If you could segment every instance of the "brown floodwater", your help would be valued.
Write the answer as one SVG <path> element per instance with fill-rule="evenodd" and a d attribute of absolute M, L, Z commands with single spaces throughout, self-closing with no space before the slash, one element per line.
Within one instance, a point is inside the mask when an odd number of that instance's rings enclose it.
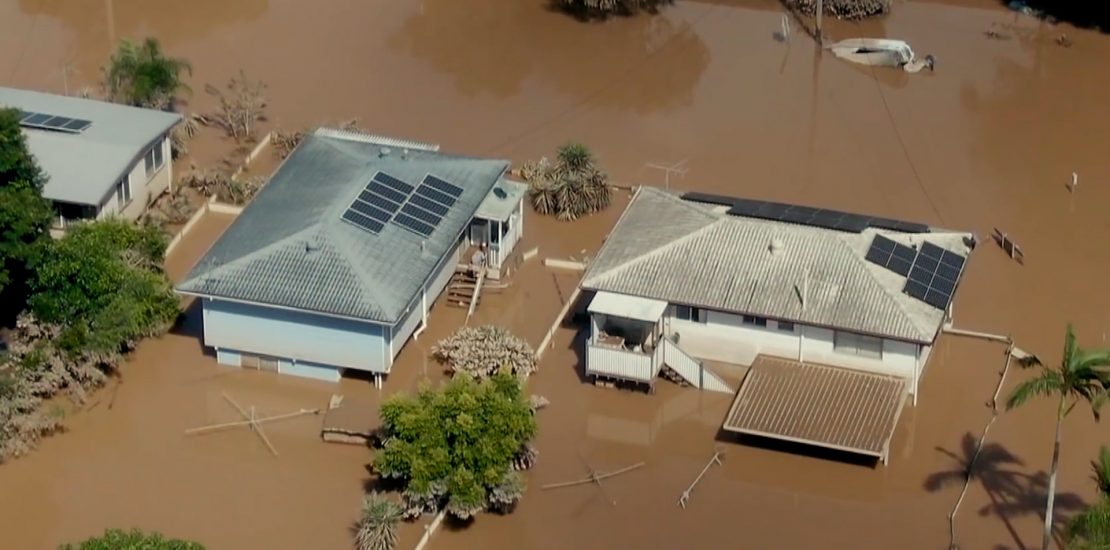
<path fill-rule="evenodd" d="M 271 123 L 291 128 L 355 118 L 376 132 L 440 143 L 448 151 L 521 160 L 547 154 L 569 138 L 588 142 L 618 183 L 663 185 L 664 177 L 645 163 L 687 161 L 688 172 L 672 186 L 875 213 L 977 232 L 983 244 L 972 257 L 954 310 L 958 327 L 1012 335 L 1021 348 L 1058 361 L 1064 324 L 1073 321 L 1082 345 L 1103 346 L 1110 326 L 1110 295 L 1103 287 L 1110 249 L 1101 244 L 1110 226 L 1100 207 L 1110 200 L 1105 128 L 1110 127 L 1110 37 L 1014 15 L 991 0 L 897 2 L 890 17 L 862 24 L 828 23 L 829 37 L 882 36 L 901 38 L 938 59 L 936 72 L 913 75 L 850 65 L 817 51 L 796 25 L 789 43 L 775 41 L 782 13 L 773 0 L 682 1 L 662 15 L 583 24 L 545 10 L 543 0 L 391 1 L 196 0 L 178 6 L 134 0 L 21 0 L 0 4 L 0 84 L 61 91 L 91 84 L 116 38 L 155 35 L 168 51 L 193 62 L 191 110 L 211 109 L 204 84 L 224 82 L 241 68 L 268 84 Z M 948 546 L 947 515 L 959 492 L 959 472 L 985 422 L 1004 357 L 999 345 L 944 336 L 930 361 L 918 407 L 906 410 L 893 440 L 891 465 L 874 467 L 739 443 L 717 432 L 730 398 L 662 385 L 654 396 L 596 388 L 582 383 L 572 327 L 558 333 L 530 389 L 553 400 L 541 414 L 540 462 L 529 478 L 531 489 L 512 516 L 483 516 L 465 529 L 451 527 L 436 535 L 432 548 L 712 548 L 940 548 Z M 113 526 L 137 526 L 200 539 L 215 548 L 347 548 L 370 456 L 364 448 L 320 444 L 312 417 L 272 428 L 281 457 L 274 459 L 248 432 L 184 439 L 184 427 L 235 418 L 218 395 L 223 390 L 270 413 L 325 402 L 335 386 L 218 369 L 199 347 L 194 322 L 139 349 L 121 380 L 31 456 L 0 467 L 0 527 L 12 548 L 45 548 Z M 1052 438 L 1051 404 L 1038 403 L 1000 417 L 957 520 L 963 548 L 1035 548 Z M 475 322 L 505 322 L 537 344 L 577 277 L 545 270 L 538 259 L 594 252 L 623 202 L 602 216 L 571 225 L 528 217 L 524 247 L 540 246 L 540 257 L 523 265 L 509 290 L 486 298 Z M 1064 518 L 1093 496 L 1087 463 L 1110 436 L 1079 410 L 1066 424 L 1057 509 Z M 406 350 L 385 392 L 412 389 L 425 374 L 441 376 L 426 359 L 427 346 L 464 320 L 461 311 L 438 306 L 426 337 Z M 648 466 L 595 486 L 543 491 L 538 486 L 644 461 Z M 716 444 L 727 450 L 723 465 L 710 470 L 683 511 L 676 500 L 709 459 Z M 1009 233 L 1026 252 L 1024 266 L 1007 259 L 987 238 L 995 226 Z M 381 399 L 364 380 L 347 379 L 338 391 Z M 173 261 L 185 265 L 205 248 L 201 232 Z M 420 535 L 417 523 L 402 532 L 405 547 Z M 1071 48 L 1054 43 L 1067 33 Z M 1010 376 L 1003 393 L 1023 378 Z"/>

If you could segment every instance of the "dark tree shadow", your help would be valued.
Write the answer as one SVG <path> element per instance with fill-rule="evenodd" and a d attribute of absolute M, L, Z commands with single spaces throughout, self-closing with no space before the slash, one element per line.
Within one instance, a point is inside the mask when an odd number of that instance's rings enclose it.
<path fill-rule="evenodd" d="M 937 447 L 937 451 L 951 458 L 958 465 L 953 469 L 930 474 L 923 483 L 924 488 L 932 492 L 955 486 L 962 486 L 970 473 L 972 483 L 980 483 L 991 501 L 977 510 L 979 516 L 995 515 L 1002 521 L 1011 537 L 1016 548 L 1023 550 L 1037 547 L 1026 545 L 1012 524 L 1015 518 L 1027 515 L 1041 516 L 1045 508 L 1048 491 L 1048 474 L 1043 471 L 1028 473 L 1024 462 L 1001 444 L 990 442 L 985 443 L 971 470 L 971 464 L 976 452 L 977 440 L 973 434 L 967 432 L 962 438 L 959 449 L 955 451 Z M 1053 517 L 1054 538 L 1060 543 L 1067 516 L 1086 507 L 1084 502 L 1077 494 L 1057 492 Z M 1009 548 L 1004 545 L 999 545 L 995 548 Z M 959 521 L 958 514 L 956 520 L 958 527 Z"/>

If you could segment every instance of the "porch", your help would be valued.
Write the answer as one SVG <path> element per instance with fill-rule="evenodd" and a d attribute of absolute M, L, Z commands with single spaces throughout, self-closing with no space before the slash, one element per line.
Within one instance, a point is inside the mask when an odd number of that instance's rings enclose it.
<path fill-rule="evenodd" d="M 468 230 L 470 248 L 464 258 L 472 264 L 479 251 L 487 269 L 487 275 L 490 279 L 497 280 L 509 275 L 511 270 L 511 260 L 516 247 L 523 235 L 523 225 L 524 197 L 527 191 L 527 185 L 509 180 L 502 179 L 482 202 Z"/>
<path fill-rule="evenodd" d="M 677 334 L 668 334 L 663 318 L 669 304 L 663 301 L 607 292 L 597 292 L 588 308 L 590 319 L 590 333 L 587 341 L 585 373 L 596 380 L 629 382 L 644 385 L 653 392 L 654 381 L 665 369 L 670 376 L 700 389 L 730 393 L 734 391 L 726 382 L 706 367 L 703 362 L 689 355 L 677 345 Z"/>

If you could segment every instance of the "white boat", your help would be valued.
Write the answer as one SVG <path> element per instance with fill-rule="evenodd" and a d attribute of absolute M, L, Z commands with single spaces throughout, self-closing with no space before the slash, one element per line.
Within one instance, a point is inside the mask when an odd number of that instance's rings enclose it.
<path fill-rule="evenodd" d="M 935 59 L 930 54 L 918 60 L 909 44 L 901 40 L 885 39 L 854 38 L 840 41 L 827 47 L 838 57 L 856 63 L 872 66 L 901 67 L 906 71 L 915 73 L 924 68 L 933 69 Z"/>

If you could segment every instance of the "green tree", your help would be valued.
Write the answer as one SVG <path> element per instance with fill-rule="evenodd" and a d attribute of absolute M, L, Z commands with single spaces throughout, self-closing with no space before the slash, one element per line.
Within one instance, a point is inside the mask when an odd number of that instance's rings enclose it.
<path fill-rule="evenodd" d="M 381 407 L 384 446 L 374 459 L 374 467 L 382 477 L 403 481 L 406 515 L 411 517 L 446 506 L 447 512 L 460 519 L 468 519 L 484 509 L 509 510 L 523 492 L 523 480 L 512 469 L 513 462 L 535 434 L 536 423 L 528 401 L 523 396 L 519 381 L 512 374 L 502 373 L 480 382 L 464 377 L 454 378 L 439 390 L 424 388 L 415 396 L 394 396 Z"/>
<path fill-rule="evenodd" d="M 569 143 L 559 148 L 556 163 L 548 164 L 545 159 L 532 166 L 526 166 L 522 171 L 531 184 L 530 197 L 534 209 L 540 214 L 554 215 L 561 220 L 568 221 L 605 209 L 611 202 L 611 190 L 607 184 L 608 177 L 596 164 L 596 159 L 587 147 L 579 143 Z"/>
<path fill-rule="evenodd" d="M 373 492 L 364 498 L 361 517 L 358 523 L 356 535 L 356 549 L 361 550 L 394 550 L 397 540 L 397 526 L 403 516 L 402 509 L 397 503 L 378 492 Z"/>
<path fill-rule="evenodd" d="M 19 124 L 19 112 L 14 109 L 0 109 L 0 325 L 9 320 L 22 309 L 26 294 L 25 281 L 28 275 L 28 265 L 37 248 L 37 244 L 47 235 L 52 216 L 51 204 L 42 197 L 41 192 L 46 179 L 28 148 L 25 136 Z"/>
<path fill-rule="evenodd" d="M 148 38 L 139 44 L 126 40 L 122 41 L 110 59 L 108 65 L 102 69 L 104 80 L 103 84 L 110 101 L 136 106 L 157 109 L 171 109 L 177 93 L 190 90 L 182 79 L 183 73 L 191 75 L 192 67 L 187 60 L 165 56 L 157 39 Z"/>
<path fill-rule="evenodd" d="M 60 546 L 58 550 L 205 550 L 205 547 L 198 543 L 177 539 L 168 539 L 158 533 L 145 533 L 137 529 L 126 532 L 118 529 L 108 529 L 103 536 L 90 538 L 77 544 L 67 544 Z"/>
<path fill-rule="evenodd" d="M 67 351 L 113 353 L 132 346 L 139 338 L 160 333 L 169 328 L 179 312 L 178 301 L 161 267 L 166 244 L 164 235 L 152 227 L 145 227 L 119 220 L 105 220 L 73 226 L 62 239 L 50 243 L 33 265 L 34 275 L 30 281 L 32 293 L 29 302 L 30 309 L 40 320 L 61 325 L 64 329 L 56 345 Z"/>
<path fill-rule="evenodd" d="M 551 0 L 554 6 L 568 13 L 585 18 L 602 18 L 614 15 L 633 15 L 642 11 L 657 13 L 659 9 L 665 5 L 673 4 L 673 0 Z"/>
<path fill-rule="evenodd" d="M 1007 408 L 1012 409 L 1021 406 L 1037 396 L 1057 399 L 1055 438 L 1050 473 L 1044 525 L 1042 548 L 1047 550 L 1052 540 L 1053 508 L 1064 420 L 1080 402 L 1088 403 L 1097 421 L 1100 407 L 1105 399 L 1109 380 L 1107 368 L 1110 364 L 1110 350 L 1083 350 L 1077 346 L 1073 330 L 1070 324 L 1066 328 L 1065 342 L 1062 360 L 1057 367 L 1051 368 L 1037 362 L 1028 363 L 1024 366 L 1037 366 L 1042 370 L 1038 376 L 1022 383 L 1012 392 L 1007 402 Z"/>
<path fill-rule="evenodd" d="M 1069 521 L 1067 533 L 1068 539 L 1068 548 L 1075 550 L 1090 550 L 1110 548 L 1110 449 L 1101 445 L 1098 459 L 1092 462 L 1092 478 L 1098 489 L 1098 500 L 1084 511 Z"/>

